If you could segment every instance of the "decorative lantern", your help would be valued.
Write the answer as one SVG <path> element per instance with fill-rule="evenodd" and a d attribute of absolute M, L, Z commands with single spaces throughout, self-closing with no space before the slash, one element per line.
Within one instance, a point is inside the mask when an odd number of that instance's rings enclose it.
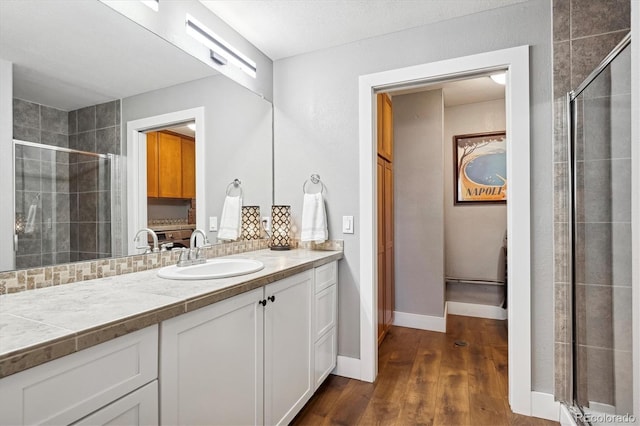
<path fill-rule="evenodd" d="M 260 239 L 261 235 L 261 227 L 260 220 L 261 222 L 260 210 L 260 206 L 242 206 L 242 240 L 253 240 Z"/>
<path fill-rule="evenodd" d="M 289 205 L 272 205 L 272 223 L 271 250 L 290 250 L 290 240 L 291 216 L 290 212 L 291 208 Z"/>

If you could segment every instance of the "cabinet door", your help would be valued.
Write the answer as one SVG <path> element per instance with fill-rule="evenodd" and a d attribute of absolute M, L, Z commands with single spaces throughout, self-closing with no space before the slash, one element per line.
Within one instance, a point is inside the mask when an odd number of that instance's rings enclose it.
<path fill-rule="evenodd" d="M 131 393 L 107 406 L 88 416 L 73 425 L 80 426 L 94 426 L 98 425 L 105 426 L 110 426 L 127 425 L 136 426 L 147 425 L 152 426 L 158 424 L 158 390 L 157 379 L 147 385 Z"/>
<path fill-rule="evenodd" d="M 160 415 L 161 425 L 242 425 L 263 424 L 263 330 L 264 308 L 257 303 L 263 299 L 263 289 L 259 288 L 166 321 L 161 324 Z"/>
<path fill-rule="evenodd" d="M 182 163 L 181 167 L 182 171 L 182 198 L 195 198 L 195 141 L 191 139 L 182 138 L 181 142 L 182 146 Z"/>
<path fill-rule="evenodd" d="M 158 132 L 150 132 L 146 134 L 147 140 L 147 197 L 158 197 Z"/>
<path fill-rule="evenodd" d="M 288 424 L 309 399 L 314 391 L 313 373 L 312 308 L 313 286 L 313 271 L 311 270 L 276 282 L 265 287 L 265 295 L 268 301 L 265 310 L 265 425 Z"/>
<path fill-rule="evenodd" d="M 158 196 L 168 198 L 180 198 L 182 195 L 182 163 L 181 159 L 182 147 L 181 138 L 175 135 L 161 132 L 158 132 Z"/>
<path fill-rule="evenodd" d="M 158 378 L 158 327 L 154 325 L 72 354 L 4 378 L 0 380 L 0 425 L 46 424 L 50 425 L 69 424 L 79 420 L 131 392 Z"/>
<path fill-rule="evenodd" d="M 379 94 L 378 97 L 378 154 L 389 161 L 393 161 L 393 123 L 392 102 L 390 97 L 386 94 Z"/>

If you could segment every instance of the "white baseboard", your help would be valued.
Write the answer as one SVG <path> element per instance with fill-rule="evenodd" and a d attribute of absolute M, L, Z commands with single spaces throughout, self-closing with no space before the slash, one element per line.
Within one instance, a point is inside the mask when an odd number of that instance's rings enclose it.
<path fill-rule="evenodd" d="M 446 316 L 447 312 L 445 307 L 444 317 L 439 317 L 402 312 L 394 311 L 394 325 L 399 326 L 439 332 L 446 332 Z"/>
<path fill-rule="evenodd" d="M 360 359 L 343 356 L 338 355 L 337 360 L 336 366 L 331 374 L 354 379 L 361 380 L 361 361 Z"/>
<path fill-rule="evenodd" d="M 561 406 L 560 402 L 556 401 L 553 394 L 531 391 L 531 416 L 551 420 L 556 422 L 560 420 L 560 410 Z"/>
<path fill-rule="evenodd" d="M 484 318 L 490 319 L 505 320 L 507 319 L 507 310 L 497 306 L 474 304 L 461 302 L 447 301 L 448 313 L 455 315 L 459 315 Z"/>

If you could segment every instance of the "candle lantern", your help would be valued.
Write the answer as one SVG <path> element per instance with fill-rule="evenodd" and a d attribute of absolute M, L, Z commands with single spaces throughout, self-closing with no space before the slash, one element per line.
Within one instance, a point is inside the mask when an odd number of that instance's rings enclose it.
<path fill-rule="evenodd" d="M 242 240 L 255 240 L 261 238 L 260 210 L 260 206 L 242 206 Z"/>
<path fill-rule="evenodd" d="M 290 250 L 290 240 L 291 216 L 290 212 L 291 208 L 289 205 L 272 205 L 272 224 L 271 247 L 272 250 Z"/>

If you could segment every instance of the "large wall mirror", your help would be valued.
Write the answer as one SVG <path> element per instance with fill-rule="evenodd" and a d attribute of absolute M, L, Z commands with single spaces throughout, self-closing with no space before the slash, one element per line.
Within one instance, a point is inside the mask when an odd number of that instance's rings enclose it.
<path fill-rule="evenodd" d="M 13 113 L 13 140 L 1 140 L 3 162 L 13 167 L 13 181 L 0 184 L 2 217 L 14 217 L 12 224 L 3 224 L 0 259 L 0 271 L 141 253 L 131 241 L 139 228 L 146 224 L 161 230 L 202 228 L 214 243 L 218 233 L 210 230 L 211 218 L 220 218 L 226 193 L 239 190 L 229 183 L 239 179 L 244 205 L 259 206 L 266 215 L 272 203 L 272 104 L 238 84 L 99 1 L 27 1 L 9 0 L 0 2 L 0 59 L 12 63 L 12 90 L 0 92 L 0 101 L 10 96 Z M 159 190 L 154 176 L 166 185 Z M 150 158 L 166 158 L 153 164 Z M 160 139 L 169 141 L 150 147 Z"/>

